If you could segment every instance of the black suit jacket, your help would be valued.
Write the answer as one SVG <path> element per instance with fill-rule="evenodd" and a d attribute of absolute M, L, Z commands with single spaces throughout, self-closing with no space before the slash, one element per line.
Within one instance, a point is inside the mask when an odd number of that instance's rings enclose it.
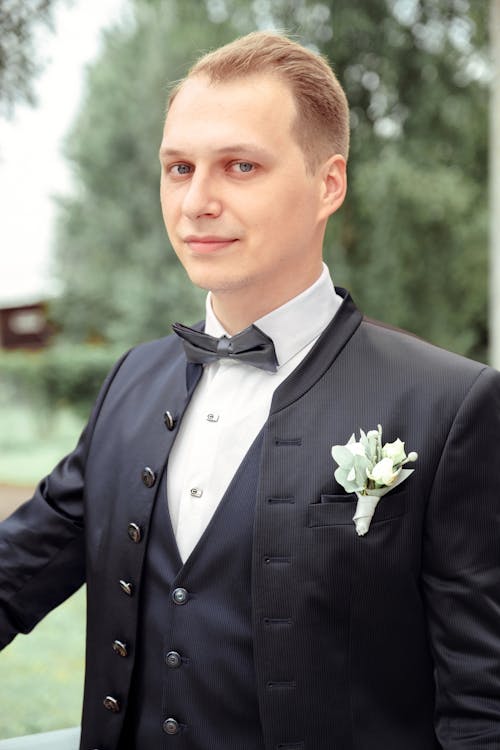
<path fill-rule="evenodd" d="M 277 737 L 304 737 L 303 750 L 469 750 L 500 749 L 500 375 L 492 369 L 444 351 L 408 335 L 365 321 L 347 295 L 336 317 L 303 362 L 275 392 L 265 433 L 254 524 L 252 597 L 254 653 L 262 725 L 267 749 L 275 750 Z M 132 673 L 143 562 L 155 492 L 189 396 L 184 353 L 179 339 L 170 337 L 136 347 L 118 362 L 106 380 L 77 448 L 41 483 L 32 500 L 0 526 L 0 646 L 8 643 L 17 632 L 27 632 L 51 609 L 86 580 L 88 588 L 88 634 L 82 748 L 86 748 L 87 727 L 99 727 L 105 750 L 116 748 Z M 357 537 L 352 521 L 356 500 L 336 484 L 330 446 L 346 442 L 352 433 L 375 428 L 380 422 L 386 442 L 400 438 L 420 455 L 410 478 L 379 502 L 368 535 Z M 117 659 L 110 645 L 118 635 L 130 645 L 130 657 Z M 105 711 L 102 699 L 118 689 L 121 712 Z M 290 557 L 291 565 L 266 566 L 267 556 Z M 127 533 L 130 521 L 140 528 L 141 542 L 132 541 Z M 172 431 L 165 427 L 163 412 L 168 409 L 177 421 Z M 282 678 L 270 691 L 269 679 Z"/>

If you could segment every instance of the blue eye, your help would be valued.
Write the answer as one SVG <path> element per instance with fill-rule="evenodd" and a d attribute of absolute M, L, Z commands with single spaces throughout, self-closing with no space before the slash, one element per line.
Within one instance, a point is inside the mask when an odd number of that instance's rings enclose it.
<path fill-rule="evenodd" d="M 172 166 L 170 170 L 173 174 L 178 175 L 185 175 L 190 173 L 191 169 L 190 165 L 184 164 L 176 164 Z"/>
<path fill-rule="evenodd" d="M 246 173 L 250 172 L 253 168 L 253 164 L 246 162 L 239 162 L 238 165 L 240 169 L 241 172 L 245 172 Z"/>

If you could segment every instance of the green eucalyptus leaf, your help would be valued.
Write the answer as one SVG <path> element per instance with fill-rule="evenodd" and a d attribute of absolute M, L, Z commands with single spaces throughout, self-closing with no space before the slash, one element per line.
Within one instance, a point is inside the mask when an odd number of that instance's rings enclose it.
<path fill-rule="evenodd" d="M 352 453 L 344 446 L 338 445 L 332 447 L 331 452 L 333 458 L 337 463 L 341 467 L 347 469 L 348 472 L 353 464 L 354 457 Z"/>

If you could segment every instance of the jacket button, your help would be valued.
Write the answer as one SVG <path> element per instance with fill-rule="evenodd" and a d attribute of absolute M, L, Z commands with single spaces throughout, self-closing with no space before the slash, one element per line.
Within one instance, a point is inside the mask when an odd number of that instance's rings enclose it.
<path fill-rule="evenodd" d="M 181 666 L 182 661 L 181 657 L 179 653 L 175 651 L 171 651 L 167 653 L 165 660 L 166 664 L 169 668 L 173 669 L 177 668 Z"/>
<path fill-rule="evenodd" d="M 139 543 L 141 541 L 142 535 L 140 527 L 136 524 L 132 522 L 128 524 L 128 535 L 131 541 L 135 543 Z"/>
<path fill-rule="evenodd" d="M 117 714 L 120 710 L 120 706 L 119 701 L 115 698 L 111 696 L 106 696 L 103 702 L 105 709 L 110 711 Z"/>
<path fill-rule="evenodd" d="M 112 647 L 115 653 L 122 657 L 127 657 L 128 655 L 127 645 L 119 640 L 115 640 L 112 645 Z"/>
<path fill-rule="evenodd" d="M 186 589 L 182 588 L 176 588 L 172 593 L 172 598 L 175 604 L 182 605 L 186 603 L 188 599 L 188 593 Z"/>
<path fill-rule="evenodd" d="M 154 471 L 149 467 L 145 467 L 142 471 L 141 476 L 143 482 L 145 486 L 149 488 L 153 487 L 156 481 L 156 475 Z"/>
<path fill-rule="evenodd" d="M 169 431 L 173 430 L 175 426 L 175 420 L 173 416 L 170 411 L 169 412 L 168 410 L 164 412 L 163 417 L 164 423 L 166 427 Z"/>
<path fill-rule="evenodd" d="M 129 596 L 132 596 L 133 591 L 133 587 L 132 584 L 123 580 L 120 580 L 119 583 L 121 588 L 123 592 Z"/>
<path fill-rule="evenodd" d="M 166 734 L 173 735 L 178 733 L 180 728 L 178 722 L 173 718 L 169 718 L 163 722 L 163 730 Z"/>

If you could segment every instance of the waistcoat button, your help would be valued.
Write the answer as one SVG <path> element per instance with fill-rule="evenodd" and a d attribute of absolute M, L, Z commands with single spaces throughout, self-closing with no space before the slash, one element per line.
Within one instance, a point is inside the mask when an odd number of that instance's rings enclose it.
<path fill-rule="evenodd" d="M 175 651 L 171 651 L 167 653 L 166 658 L 166 663 L 169 668 L 173 669 L 177 668 L 181 666 L 182 661 L 181 657 L 179 653 Z"/>
<path fill-rule="evenodd" d="M 104 707 L 108 710 L 114 713 L 118 713 L 120 710 L 120 706 L 119 701 L 115 698 L 111 696 L 106 696 L 103 702 Z"/>
<path fill-rule="evenodd" d="M 135 543 L 139 543 L 141 541 L 142 535 L 140 527 L 136 524 L 132 522 L 128 524 L 128 535 L 131 541 Z"/>
<path fill-rule="evenodd" d="M 179 605 L 182 605 L 186 603 L 188 599 L 188 593 L 186 589 L 182 588 L 176 588 L 172 593 L 172 598 L 174 602 Z"/>
<path fill-rule="evenodd" d="M 179 731 L 179 725 L 177 721 L 173 718 L 169 718 L 163 722 L 163 731 L 170 735 L 176 735 Z"/>
<path fill-rule="evenodd" d="M 124 657 L 128 656 L 128 652 L 126 644 L 118 640 L 115 640 L 112 645 L 112 647 L 115 653 L 122 657 Z"/>
<path fill-rule="evenodd" d="M 149 467 L 145 467 L 142 471 L 141 476 L 143 482 L 145 486 L 149 488 L 153 487 L 156 481 L 156 475 L 154 471 Z"/>

